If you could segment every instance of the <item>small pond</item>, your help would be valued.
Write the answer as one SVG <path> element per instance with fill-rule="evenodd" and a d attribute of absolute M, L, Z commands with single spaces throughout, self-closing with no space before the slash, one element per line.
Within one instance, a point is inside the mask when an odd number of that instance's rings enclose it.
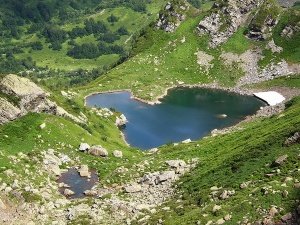
<path fill-rule="evenodd" d="M 99 181 L 98 176 L 95 170 L 90 170 L 91 174 L 90 178 L 80 176 L 76 168 L 70 168 L 67 172 L 62 174 L 60 178 L 57 181 L 57 183 L 62 183 L 66 184 L 71 187 L 66 188 L 71 190 L 76 194 L 67 197 L 71 199 L 86 197 L 84 193 L 84 191 L 89 190 Z M 64 195 L 65 187 L 60 187 L 62 188 L 59 188 L 60 193 Z"/>
<path fill-rule="evenodd" d="M 244 96 L 220 90 L 216 90 L 201 88 L 176 88 L 168 91 L 168 95 L 161 99 L 161 104 L 151 105 L 142 102 L 131 98 L 131 93 L 126 91 L 98 94 L 92 95 L 86 98 L 87 105 L 91 107 L 95 106 L 100 107 L 113 108 L 123 113 L 127 118 L 128 122 L 123 130 L 122 130 L 128 143 L 133 146 L 143 149 L 148 149 L 169 143 L 178 142 L 188 139 L 195 140 L 200 138 L 208 134 L 214 129 L 219 129 L 236 124 L 242 120 L 248 115 L 254 114 L 260 107 L 266 104 L 253 96 Z"/>

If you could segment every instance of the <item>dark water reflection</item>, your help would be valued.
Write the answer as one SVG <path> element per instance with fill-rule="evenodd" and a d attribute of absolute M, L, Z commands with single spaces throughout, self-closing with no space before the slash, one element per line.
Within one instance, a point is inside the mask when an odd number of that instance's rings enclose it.
<path fill-rule="evenodd" d="M 67 188 L 71 190 L 76 193 L 75 194 L 67 197 L 72 199 L 75 198 L 80 198 L 85 197 L 84 191 L 89 190 L 99 181 L 98 176 L 95 170 L 90 170 L 91 174 L 91 178 L 83 177 L 80 176 L 76 168 L 70 168 L 67 172 L 62 174 L 61 177 L 56 181 L 59 183 L 64 183 L 71 186 Z M 60 193 L 63 194 L 66 188 L 62 187 L 63 188 L 59 188 Z"/>
<path fill-rule="evenodd" d="M 162 103 L 154 106 L 146 104 L 131 98 L 131 94 L 125 91 L 121 92 L 98 94 L 90 96 L 86 99 L 87 105 L 93 107 L 93 106 L 113 108 L 123 113 L 129 121 L 123 131 L 125 135 L 127 142 L 133 146 L 143 149 L 148 149 L 172 142 L 179 142 L 188 138 L 195 140 L 207 135 L 212 130 L 227 127 L 235 124 L 242 120 L 248 115 L 254 114 L 264 103 L 256 98 L 251 96 L 244 96 L 219 90 L 192 88 L 177 88 L 169 91 L 167 96 L 160 100 Z M 226 113 L 226 118 L 223 117 Z"/>

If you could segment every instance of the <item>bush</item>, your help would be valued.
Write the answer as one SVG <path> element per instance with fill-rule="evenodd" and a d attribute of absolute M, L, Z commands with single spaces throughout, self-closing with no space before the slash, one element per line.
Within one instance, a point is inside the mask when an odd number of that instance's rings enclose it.
<path fill-rule="evenodd" d="M 67 55 L 74 58 L 79 59 L 93 59 L 98 57 L 102 55 L 111 54 L 117 54 L 121 55 L 125 54 L 125 49 L 124 51 L 123 47 L 116 45 L 108 46 L 102 43 L 101 42 L 98 46 L 92 43 L 87 43 L 80 45 L 76 45 L 71 49 L 67 52 Z"/>
<path fill-rule="evenodd" d="M 115 16 L 112 14 L 107 18 L 107 20 L 108 22 L 113 23 L 118 22 L 119 18 Z"/>
<path fill-rule="evenodd" d="M 43 46 L 41 42 L 39 41 L 31 43 L 31 46 L 32 50 L 42 50 L 43 48 Z"/>
<path fill-rule="evenodd" d="M 109 43 L 111 43 L 115 42 L 115 41 L 120 39 L 120 36 L 116 34 L 109 32 L 110 33 L 106 33 L 100 36 L 99 40 Z"/>
<path fill-rule="evenodd" d="M 118 33 L 116 34 L 123 35 L 128 35 L 129 33 L 127 29 L 123 26 L 121 27 L 116 31 Z"/>

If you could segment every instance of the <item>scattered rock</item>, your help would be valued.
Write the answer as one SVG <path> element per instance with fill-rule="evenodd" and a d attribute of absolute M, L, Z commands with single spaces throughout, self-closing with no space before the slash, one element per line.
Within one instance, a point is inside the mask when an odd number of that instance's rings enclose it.
<path fill-rule="evenodd" d="M 228 214 L 224 216 L 224 220 L 227 221 L 231 220 L 232 216 L 229 214 Z"/>
<path fill-rule="evenodd" d="M 136 184 L 130 184 L 132 185 L 125 186 L 125 191 L 128 193 L 133 193 L 140 192 L 142 189 L 141 185 L 134 183 Z"/>
<path fill-rule="evenodd" d="M 298 22 L 295 26 L 289 25 L 288 25 L 282 30 L 281 35 L 283 37 L 290 38 L 296 33 L 299 31 L 300 31 L 300 22 Z"/>
<path fill-rule="evenodd" d="M 269 211 L 269 216 L 273 217 L 278 213 L 278 209 L 277 211 L 276 207 L 273 206 Z"/>
<path fill-rule="evenodd" d="M 266 48 L 271 50 L 273 54 L 274 53 L 279 53 L 283 51 L 283 48 L 279 46 L 276 45 L 273 39 L 267 44 Z"/>
<path fill-rule="evenodd" d="M 287 155 L 281 155 L 283 156 L 279 156 L 274 162 L 274 166 L 282 166 L 286 161 L 288 157 Z"/>
<path fill-rule="evenodd" d="M 199 51 L 194 54 L 197 55 L 197 63 L 201 66 L 208 72 L 209 70 L 213 65 L 211 63 L 214 58 L 214 57 L 208 54 L 203 51 Z"/>
<path fill-rule="evenodd" d="M 213 214 L 214 213 L 220 210 L 221 208 L 221 206 L 219 205 L 215 205 L 212 210 Z"/>
<path fill-rule="evenodd" d="M 289 194 L 287 190 L 285 190 L 282 192 L 282 196 L 286 198 L 288 195 Z"/>
<path fill-rule="evenodd" d="M 88 166 L 86 165 L 81 165 L 81 166 L 78 170 L 79 173 L 81 177 L 90 177 L 90 173 L 88 169 Z"/>
<path fill-rule="evenodd" d="M 285 143 L 283 144 L 286 146 L 290 146 L 297 143 L 300 143 L 300 132 L 296 132 L 294 135 L 286 139 Z"/>
<path fill-rule="evenodd" d="M 97 156 L 107 157 L 108 155 L 108 151 L 106 149 L 99 145 L 94 145 L 96 146 L 92 146 L 88 151 L 88 153 L 92 155 Z"/>
<path fill-rule="evenodd" d="M 246 189 L 250 183 L 251 182 L 243 182 L 240 186 L 241 189 Z"/>
<path fill-rule="evenodd" d="M 87 190 L 83 192 L 85 193 L 84 194 L 87 196 L 96 196 L 98 194 L 96 190 Z"/>
<path fill-rule="evenodd" d="M 224 190 L 220 196 L 220 200 L 221 198 L 223 200 L 228 198 L 229 197 L 228 192 L 227 190 Z"/>
<path fill-rule="evenodd" d="M 65 189 L 64 192 L 65 197 L 66 196 L 70 196 L 75 194 L 75 192 L 73 192 L 73 191 L 69 189 Z"/>
<path fill-rule="evenodd" d="M 52 173 L 56 176 L 61 176 L 61 171 L 58 165 L 56 164 L 52 164 L 48 166 L 48 167 Z"/>
<path fill-rule="evenodd" d="M 209 189 L 212 191 L 217 191 L 223 188 L 221 187 L 213 186 Z"/>
<path fill-rule="evenodd" d="M 46 126 L 46 124 L 44 123 L 40 125 L 40 129 L 44 129 Z"/>
<path fill-rule="evenodd" d="M 158 153 L 159 149 L 157 148 L 153 148 L 149 150 L 149 153 L 152 154 Z"/>
<path fill-rule="evenodd" d="M 123 155 L 122 151 L 116 150 L 114 152 L 113 150 L 113 155 L 117 158 L 122 158 L 123 156 Z"/>
<path fill-rule="evenodd" d="M 300 182 L 298 182 L 294 184 L 294 187 L 298 189 L 300 189 Z"/>
<path fill-rule="evenodd" d="M 281 217 L 281 220 L 284 222 L 286 222 L 292 219 L 292 213 L 289 213 L 285 214 L 285 215 Z"/>
<path fill-rule="evenodd" d="M 185 144 L 192 142 L 191 139 L 187 139 L 183 141 L 181 142 Z"/>
<path fill-rule="evenodd" d="M 157 183 L 161 183 L 168 180 L 173 180 L 175 177 L 175 171 L 167 171 L 163 172 L 159 175 L 157 176 L 157 180 L 156 178 Z"/>
<path fill-rule="evenodd" d="M 166 164 L 172 168 L 174 168 L 185 167 L 186 165 L 186 163 L 182 160 L 169 160 L 165 162 Z"/>
<path fill-rule="evenodd" d="M 116 121 L 115 122 L 116 126 L 120 127 L 125 126 L 128 121 L 124 114 L 121 114 L 120 117 L 116 117 Z"/>
<path fill-rule="evenodd" d="M 0 198 L 0 208 L 1 210 L 5 210 L 6 208 L 6 206 Z"/>
<path fill-rule="evenodd" d="M 79 147 L 79 151 L 88 151 L 90 149 L 90 145 L 86 143 L 81 143 Z"/>
<path fill-rule="evenodd" d="M 216 222 L 216 224 L 220 225 L 225 223 L 225 221 L 222 217 L 220 220 L 219 218 Z"/>

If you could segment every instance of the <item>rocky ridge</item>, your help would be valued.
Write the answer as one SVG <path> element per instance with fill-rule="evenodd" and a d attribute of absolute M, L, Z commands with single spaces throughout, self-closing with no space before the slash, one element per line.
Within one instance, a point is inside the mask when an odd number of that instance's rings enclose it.
<path fill-rule="evenodd" d="M 163 11 L 159 13 L 159 18 L 156 23 L 156 28 L 159 29 L 163 30 L 166 32 L 174 32 L 179 25 L 180 25 L 182 21 L 184 21 L 186 17 L 183 13 L 188 10 L 189 6 L 186 1 L 181 1 L 180 4 L 174 4 L 174 2 L 168 2 Z"/>
<path fill-rule="evenodd" d="M 55 103 L 48 99 L 49 95 L 41 88 L 34 83 L 29 80 L 29 79 L 12 74 L 9 74 L 3 78 L 0 82 L 0 91 L 8 96 L 12 96 L 17 99 L 18 99 L 18 103 L 12 103 L 7 98 L 0 97 L 0 124 L 3 124 L 20 117 L 25 115 L 29 112 L 43 113 L 47 113 L 60 116 L 68 117 L 79 123 L 83 123 L 84 119 L 75 116 L 67 112 L 62 108 Z"/>
<path fill-rule="evenodd" d="M 209 16 L 206 16 L 198 25 L 197 30 L 200 35 L 209 34 L 211 38 L 209 45 L 210 47 L 214 48 L 227 41 L 229 37 L 231 37 L 243 23 L 245 23 L 251 11 L 257 7 L 261 2 L 258 0 L 234 1 L 232 0 L 225 3 L 223 2 L 215 2 L 213 8 L 214 9 Z"/>

